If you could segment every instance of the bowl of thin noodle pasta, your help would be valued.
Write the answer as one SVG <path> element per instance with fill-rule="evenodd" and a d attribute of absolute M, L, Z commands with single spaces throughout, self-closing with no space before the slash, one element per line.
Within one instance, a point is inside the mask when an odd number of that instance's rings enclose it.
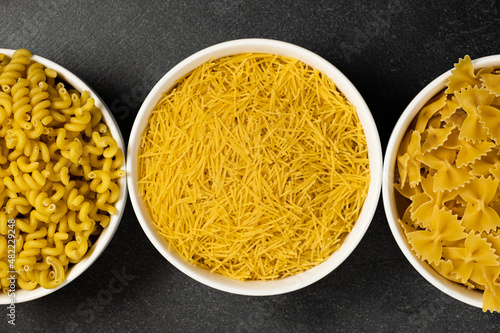
<path fill-rule="evenodd" d="M 119 224 L 125 206 L 127 193 L 125 173 L 124 144 L 118 125 L 101 98 L 83 81 L 64 67 L 24 49 L 16 50 L 0 49 L 0 158 L 2 182 L 0 196 L 0 278 L 2 289 L 0 304 L 10 304 L 30 301 L 47 295 L 66 286 L 91 266 L 102 253 L 112 238 Z"/>
<path fill-rule="evenodd" d="M 384 179 L 382 190 L 386 215 L 394 238 L 411 265 L 430 283 L 448 295 L 462 302 L 491 312 L 500 311 L 500 239 L 498 233 L 500 221 L 499 183 L 500 179 L 499 136 L 498 118 L 500 114 L 500 55 L 495 55 L 472 60 L 468 55 L 458 61 L 452 69 L 442 74 L 426 86 L 409 104 L 399 119 L 391 135 L 385 155 L 383 175 Z"/>
<path fill-rule="evenodd" d="M 272 295 L 286 293 L 305 287 L 326 276 L 342 263 L 360 242 L 371 221 L 378 202 L 381 180 L 381 152 L 379 136 L 369 109 L 354 85 L 336 68 L 323 58 L 301 47 L 280 41 L 261 39 L 243 39 L 218 44 L 197 52 L 174 67 L 154 86 L 142 105 L 131 132 L 127 156 L 127 171 L 129 191 L 135 212 L 144 231 L 157 250 L 174 266 L 195 280 L 218 290 L 243 295 Z"/>

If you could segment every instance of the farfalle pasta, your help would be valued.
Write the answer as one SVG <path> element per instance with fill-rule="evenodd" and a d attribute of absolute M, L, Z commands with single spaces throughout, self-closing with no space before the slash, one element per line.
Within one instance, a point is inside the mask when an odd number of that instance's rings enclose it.
<path fill-rule="evenodd" d="M 500 69 L 484 68 L 475 71 L 470 57 L 466 56 L 455 65 L 445 89 L 423 107 L 407 132 L 398 151 L 395 179 L 395 187 L 400 195 L 408 199 L 406 210 L 399 221 L 413 250 L 419 258 L 427 262 L 440 274 L 450 280 L 464 285 L 470 288 L 483 290 L 483 311 L 500 311 L 500 149 Z"/>
<path fill-rule="evenodd" d="M 79 92 L 62 82 L 55 71 L 33 61 L 28 50 L 16 50 L 11 59 L 0 53 L 0 283 L 4 292 L 8 292 L 9 281 L 6 277 L 15 271 L 17 287 L 30 290 L 40 286 L 53 289 L 64 281 L 69 268 L 82 260 L 103 229 L 109 225 L 111 215 L 117 213 L 114 204 L 118 201 L 120 189 L 117 180 L 125 174 L 121 168 L 124 157 L 103 120 L 101 112 L 94 104 L 94 100 L 87 91 Z M 7 242 L 10 225 L 8 221 L 15 221 L 15 260 L 9 260 Z"/>

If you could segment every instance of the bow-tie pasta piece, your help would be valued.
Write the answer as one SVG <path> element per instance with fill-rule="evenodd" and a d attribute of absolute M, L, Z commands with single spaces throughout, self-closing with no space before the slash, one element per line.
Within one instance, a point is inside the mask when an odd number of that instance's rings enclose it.
<path fill-rule="evenodd" d="M 414 187 L 418 185 L 420 181 L 421 175 L 421 165 L 418 157 L 421 153 L 421 136 L 419 131 L 413 131 L 410 137 L 408 145 L 406 147 L 406 151 L 402 155 L 398 156 L 398 162 L 400 173 L 401 183 L 404 184 L 406 183 L 406 178 L 408 178 L 408 182 L 410 187 Z"/>
<path fill-rule="evenodd" d="M 459 59 L 458 63 L 454 65 L 455 69 L 451 70 L 451 75 L 447 84 L 446 83 L 447 88 L 445 92 L 447 94 L 451 94 L 464 88 L 478 86 L 482 83 L 474 72 L 473 65 L 470 56 L 466 55 L 463 59 Z"/>
<path fill-rule="evenodd" d="M 445 124 L 452 127 L 460 128 L 467 117 L 467 113 L 461 108 L 457 109 L 457 110 L 444 120 Z"/>
<path fill-rule="evenodd" d="M 439 274 L 452 281 L 463 284 L 472 289 L 478 288 L 484 290 L 484 287 L 481 285 L 477 285 L 470 281 L 470 280 L 463 282 L 461 278 L 458 277 L 456 273 L 456 269 L 453 264 L 454 263 L 450 260 L 446 260 L 442 259 L 439 264 L 431 264 L 431 265 Z"/>
<path fill-rule="evenodd" d="M 408 240 L 412 248 L 421 259 L 430 263 L 439 264 L 443 253 L 443 246 L 442 241 L 457 241 L 465 238 L 464 228 L 461 225 L 459 220 L 449 211 L 445 209 L 440 209 L 436 206 L 434 206 L 429 227 L 424 230 L 418 230 L 407 234 Z"/>
<path fill-rule="evenodd" d="M 488 138 L 487 131 L 483 124 L 479 122 L 480 118 L 479 117 L 477 107 L 483 105 L 489 105 L 492 103 L 494 96 L 484 89 L 476 87 L 468 87 L 470 88 L 465 88 L 460 91 L 455 92 L 456 97 L 463 110 L 467 113 L 467 115 L 461 127 L 459 138 L 471 141 L 485 140 Z"/>
<path fill-rule="evenodd" d="M 485 89 L 493 94 L 498 97 L 500 96 L 500 75 L 496 74 L 482 74 L 481 76 L 480 74 L 480 79 L 482 82 Z"/>
<path fill-rule="evenodd" d="M 500 218 L 495 210 L 491 207 L 489 205 L 496 195 L 499 183 L 499 180 L 494 180 L 491 178 L 475 178 L 458 191 L 460 195 L 467 203 L 466 209 L 462 218 L 463 225 L 469 230 L 481 232 L 485 231 L 488 232 L 495 231 L 500 225 Z"/>
<path fill-rule="evenodd" d="M 500 163 L 500 159 L 499 150 L 495 147 L 490 150 L 486 155 L 481 156 L 481 158 L 475 161 L 471 166 L 471 173 L 475 176 L 486 176 L 491 175 L 495 176 L 494 170 Z"/>
<path fill-rule="evenodd" d="M 455 150 L 440 147 L 431 153 L 426 154 L 416 158 L 425 165 L 435 171 L 434 177 L 433 188 L 434 191 L 454 190 L 462 186 L 472 178 L 469 167 L 465 166 L 457 167 L 455 163 L 456 155 L 457 155 Z"/>
<path fill-rule="evenodd" d="M 422 152 L 427 153 L 441 146 L 442 146 L 454 129 L 454 127 L 445 127 L 444 128 L 438 127 L 430 127 L 425 130 L 425 138 L 424 142 L 422 146 Z"/>
<path fill-rule="evenodd" d="M 500 230 L 499 230 L 486 235 L 485 236 L 488 241 L 491 245 L 494 250 L 495 250 L 495 254 L 500 257 Z"/>
<path fill-rule="evenodd" d="M 445 121 L 451 117 L 460 107 L 460 105 L 454 95 L 448 95 L 451 96 L 446 101 L 445 105 L 441 112 L 441 121 Z"/>
<path fill-rule="evenodd" d="M 490 169 L 491 174 L 498 180 L 500 179 L 500 162 L 496 162 L 494 166 Z"/>
<path fill-rule="evenodd" d="M 479 266 L 494 267 L 498 267 L 500 264 L 498 257 L 495 253 L 495 250 L 487 240 L 472 231 L 468 233 L 463 246 L 457 247 L 453 247 L 449 246 L 444 248 L 443 253 L 443 257 L 446 259 L 451 260 L 455 269 L 455 275 L 464 283 L 470 279 L 474 271 Z M 485 285 L 482 281 L 478 281 L 471 278 L 477 283 Z"/>
<path fill-rule="evenodd" d="M 423 192 L 416 194 L 410 198 L 412 202 L 410 205 L 412 219 L 416 220 L 421 227 L 430 228 L 432 221 L 433 211 L 435 207 L 440 208 L 446 207 L 445 204 L 457 196 L 457 192 L 452 190 L 453 191 L 444 190 L 446 191 L 434 191 L 434 180 L 433 176 L 429 175 L 425 178 L 422 178 L 422 183 Z"/>
<path fill-rule="evenodd" d="M 430 120 L 436 113 L 444 108 L 446 104 L 447 98 L 446 94 L 442 94 L 434 101 L 430 101 L 419 113 L 415 127 L 418 132 L 423 133 L 428 124 Z"/>
<path fill-rule="evenodd" d="M 460 140 L 460 146 L 458 154 L 456 159 L 456 163 L 457 167 L 467 166 L 472 163 L 484 156 L 496 146 L 494 142 L 488 141 L 484 141 L 470 142 L 466 140 Z"/>
<path fill-rule="evenodd" d="M 484 126 L 487 130 L 489 137 L 493 140 L 498 144 L 500 143 L 500 109 L 496 107 L 488 105 L 480 105 L 477 109 L 480 121 Z"/>
<path fill-rule="evenodd" d="M 473 276 L 476 277 L 477 275 L 477 280 L 484 285 L 483 308 L 483 312 L 490 311 L 490 312 L 497 311 L 500 307 L 500 267 L 496 266 L 497 267 L 489 266 L 479 265 L 475 271 L 478 273 Z"/>
<path fill-rule="evenodd" d="M 414 195 L 421 193 L 422 193 L 422 189 L 420 185 L 422 184 L 420 184 L 414 187 L 406 186 L 401 186 L 401 184 L 397 183 L 395 185 L 396 190 L 404 197 L 406 198 L 410 198 Z"/>

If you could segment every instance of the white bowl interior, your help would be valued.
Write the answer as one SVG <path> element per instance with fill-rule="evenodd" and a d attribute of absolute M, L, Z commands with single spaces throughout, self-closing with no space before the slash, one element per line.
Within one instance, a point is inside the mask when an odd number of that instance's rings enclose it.
<path fill-rule="evenodd" d="M 64 282 L 54 289 L 46 289 L 39 286 L 31 291 L 24 290 L 20 289 L 15 291 L 15 295 L 16 303 L 19 303 L 36 299 L 42 297 L 62 288 L 74 280 L 88 268 L 99 257 L 111 240 L 120 222 L 126 203 L 127 194 L 126 177 L 122 177 L 119 181 L 120 191 L 120 196 L 115 205 L 118 214 L 111 216 L 109 227 L 105 228 L 94 244 L 88 251 L 85 257 L 82 261 L 70 268 Z M 54 70 L 58 73 L 58 77 L 62 79 L 80 92 L 87 90 L 95 100 L 95 104 L 101 111 L 106 124 L 110 130 L 120 149 L 125 153 L 125 146 L 123 138 L 118 125 L 108 108 L 94 90 L 82 80 L 72 73 L 63 67 L 49 60 L 37 55 L 33 55 L 32 60 L 38 62 L 46 67 Z M 0 294 L 0 304 L 9 304 L 10 300 L 9 296 L 4 294 Z M 4 54 L 11 57 L 15 50 L 7 49 L 0 49 L 0 53 Z M 121 169 L 126 171 L 126 163 L 124 159 Z"/>
<path fill-rule="evenodd" d="M 209 286 L 220 290 L 237 294 L 250 295 L 271 295 L 284 293 L 296 290 L 306 286 L 324 277 L 342 263 L 355 248 L 367 230 L 376 209 L 380 193 L 382 165 L 382 155 L 379 136 L 375 123 L 368 107 L 360 94 L 351 82 L 336 68 L 324 59 L 308 50 L 288 43 L 273 40 L 261 39 L 243 39 L 218 44 L 200 51 L 181 62 L 173 68 L 156 84 L 143 103 L 135 121 L 130 137 L 128 148 L 127 163 L 128 167 L 127 172 L 129 191 L 134 210 L 144 231 L 157 250 L 170 262 L 181 271 L 196 280 Z M 333 79 L 338 88 L 356 108 L 367 138 L 370 163 L 371 180 L 367 197 L 357 222 L 339 250 L 323 263 L 307 271 L 297 275 L 273 281 L 241 281 L 210 272 L 190 264 L 174 251 L 168 251 L 168 243 L 156 230 L 151 220 L 146 207 L 138 191 L 138 181 L 137 158 L 140 142 L 140 138 L 148 122 L 150 113 L 158 102 L 162 94 L 168 91 L 175 85 L 175 81 L 210 59 L 248 52 L 268 53 L 293 57 L 323 72 Z"/>
<path fill-rule="evenodd" d="M 429 282 L 436 287 L 450 296 L 467 304 L 482 308 L 482 291 L 471 290 L 466 287 L 453 282 L 441 276 L 431 267 L 426 263 L 417 258 L 407 241 L 406 237 L 398 221 L 399 217 L 394 186 L 394 176 L 397 154 L 401 142 L 409 126 L 422 107 L 434 96 L 445 88 L 446 82 L 451 74 L 451 70 L 442 74 L 426 86 L 411 102 L 404 111 L 397 123 L 392 133 L 385 153 L 383 175 L 384 182 L 382 188 L 384 206 L 389 225 L 392 233 L 397 243 L 408 260 L 417 271 Z M 500 67 L 500 55 L 495 55 L 477 59 L 473 61 L 474 69 L 491 66 L 496 67 Z"/>

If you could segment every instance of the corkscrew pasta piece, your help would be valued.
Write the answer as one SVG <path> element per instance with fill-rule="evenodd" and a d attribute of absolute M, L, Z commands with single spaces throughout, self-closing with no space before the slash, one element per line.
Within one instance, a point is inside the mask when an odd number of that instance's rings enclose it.
<path fill-rule="evenodd" d="M 470 58 L 466 56 L 457 63 L 451 73 L 446 89 L 423 107 L 416 119 L 414 127 L 409 128 L 399 148 L 395 176 L 395 187 L 399 194 L 409 199 L 410 204 L 399 221 L 415 254 L 428 263 L 440 274 L 450 280 L 470 288 L 483 291 L 483 311 L 500 311 L 500 239 L 498 235 L 500 228 L 500 100 L 498 96 L 500 74 L 498 69 L 485 68 L 474 71 Z"/>
<path fill-rule="evenodd" d="M 5 272 L 16 271 L 17 288 L 32 290 L 40 286 L 44 288 L 55 288 L 64 281 L 70 268 L 83 259 L 103 229 L 109 225 L 111 215 L 116 214 L 115 204 L 118 200 L 120 192 L 119 178 L 125 176 L 121 168 L 125 157 L 103 121 L 101 112 L 95 105 L 95 101 L 87 91 L 79 92 L 67 85 L 57 77 L 57 72 L 31 60 L 31 52 L 18 49 L 10 59 L 4 56 L 0 61 L 0 279 L 4 292 L 7 282 Z M 9 232 L 9 219 L 15 219 L 16 256 L 14 265 L 8 261 L 6 239 Z"/>
<path fill-rule="evenodd" d="M 25 70 L 26 66 L 30 64 L 31 62 L 30 58 L 31 54 L 28 50 L 20 49 L 15 52 L 10 60 L 7 64 L 2 66 L 3 70 L 0 76 L 0 86 L 2 90 L 6 93 L 10 92 L 13 85 L 22 77 Z"/>

